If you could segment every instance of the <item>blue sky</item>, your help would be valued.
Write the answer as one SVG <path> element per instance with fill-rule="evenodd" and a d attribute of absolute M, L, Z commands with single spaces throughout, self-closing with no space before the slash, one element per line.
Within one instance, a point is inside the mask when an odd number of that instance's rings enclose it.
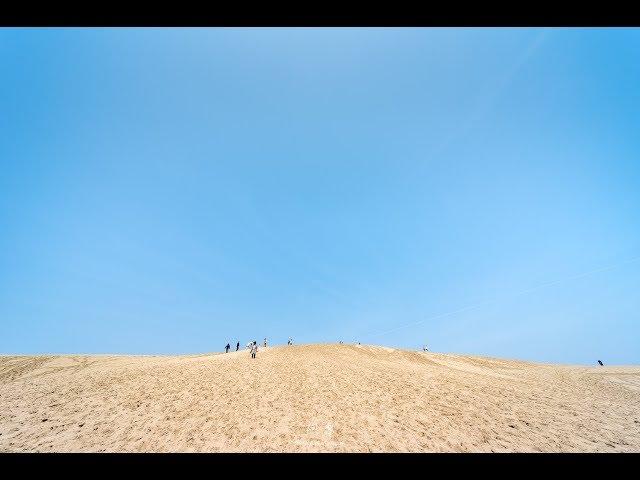
<path fill-rule="evenodd" d="M 354 341 L 415 349 L 426 343 L 431 350 L 566 363 L 638 364 L 640 353 L 640 29 L 256 29 L 1 29 L 0 41 L 0 353 L 191 353 L 221 350 L 225 343 L 267 338 L 273 343 Z"/>

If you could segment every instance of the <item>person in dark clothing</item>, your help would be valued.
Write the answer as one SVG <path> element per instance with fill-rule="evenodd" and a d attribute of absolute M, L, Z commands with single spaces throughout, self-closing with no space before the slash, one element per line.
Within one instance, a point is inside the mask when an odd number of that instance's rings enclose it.
<path fill-rule="evenodd" d="M 230 344 L 228 343 L 225 348 L 226 352 L 227 353 L 228 353 L 230 348 Z"/>
<path fill-rule="evenodd" d="M 600 366 L 604 366 L 601 360 L 598 360 L 598 362 Z"/>
<path fill-rule="evenodd" d="M 238 340 L 236 347 L 236 351 L 240 350 L 239 349 L 239 345 L 240 345 Z"/>

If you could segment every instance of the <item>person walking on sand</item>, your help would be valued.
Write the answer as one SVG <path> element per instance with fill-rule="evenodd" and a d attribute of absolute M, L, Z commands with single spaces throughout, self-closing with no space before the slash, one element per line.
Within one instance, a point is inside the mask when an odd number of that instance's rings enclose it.
<path fill-rule="evenodd" d="M 240 345 L 238 340 L 236 347 L 236 351 L 240 350 L 239 349 L 239 345 Z"/>
<path fill-rule="evenodd" d="M 263 345 L 265 347 L 267 347 L 267 340 L 265 337 Z"/>
<path fill-rule="evenodd" d="M 251 354 L 251 358 L 254 359 L 256 358 L 257 351 L 258 349 L 257 344 L 258 343 L 254 342 L 251 347 L 251 351 L 250 349 Z"/>
<path fill-rule="evenodd" d="M 225 348 L 227 354 L 228 353 L 230 348 L 230 344 L 228 342 Z"/>

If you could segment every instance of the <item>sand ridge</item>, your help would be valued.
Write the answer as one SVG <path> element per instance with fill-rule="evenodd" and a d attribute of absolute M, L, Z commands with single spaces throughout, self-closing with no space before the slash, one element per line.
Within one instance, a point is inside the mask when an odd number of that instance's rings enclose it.
<path fill-rule="evenodd" d="M 411 351 L 363 345 L 317 344 L 261 348 L 253 361 L 246 349 L 226 354 L 178 356 L 0 356 L 0 452 L 436 452 L 567 452 L 640 451 L 640 367 L 594 367 L 564 366 L 479 357 Z"/>

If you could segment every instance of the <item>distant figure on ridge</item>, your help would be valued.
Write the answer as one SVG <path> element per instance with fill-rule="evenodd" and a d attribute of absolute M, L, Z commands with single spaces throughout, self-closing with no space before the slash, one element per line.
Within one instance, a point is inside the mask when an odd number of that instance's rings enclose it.
<path fill-rule="evenodd" d="M 598 362 L 600 366 L 604 366 L 601 360 L 598 360 Z"/>
<path fill-rule="evenodd" d="M 230 348 L 230 344 L 228 342 L 225 348 L 227 354 L 228 353 Z"/>
<path fill-rule="evenodd" d="M 238 340 L 236 347 L 236 351 L 240 350 L 239 349 L 239 346 L 240 344 Z"/>
<path fill-rule="evenodd" d="M 293 343 L 291 338 L 289 338 L 288 343 L 288 345 L 292 345 Z"/>
<path fill-rule="evenodd" d="M 265 337 L 263 345 L 265 347 L 267 347 L 267 340 Z"/>
<path fill-rule="evenodd" d="M 257 344 L 254 340 L 254 342 L 251 347 L 250 354 L 251 352 L 251 358 L 255 360 L 258 348 Z"/>

